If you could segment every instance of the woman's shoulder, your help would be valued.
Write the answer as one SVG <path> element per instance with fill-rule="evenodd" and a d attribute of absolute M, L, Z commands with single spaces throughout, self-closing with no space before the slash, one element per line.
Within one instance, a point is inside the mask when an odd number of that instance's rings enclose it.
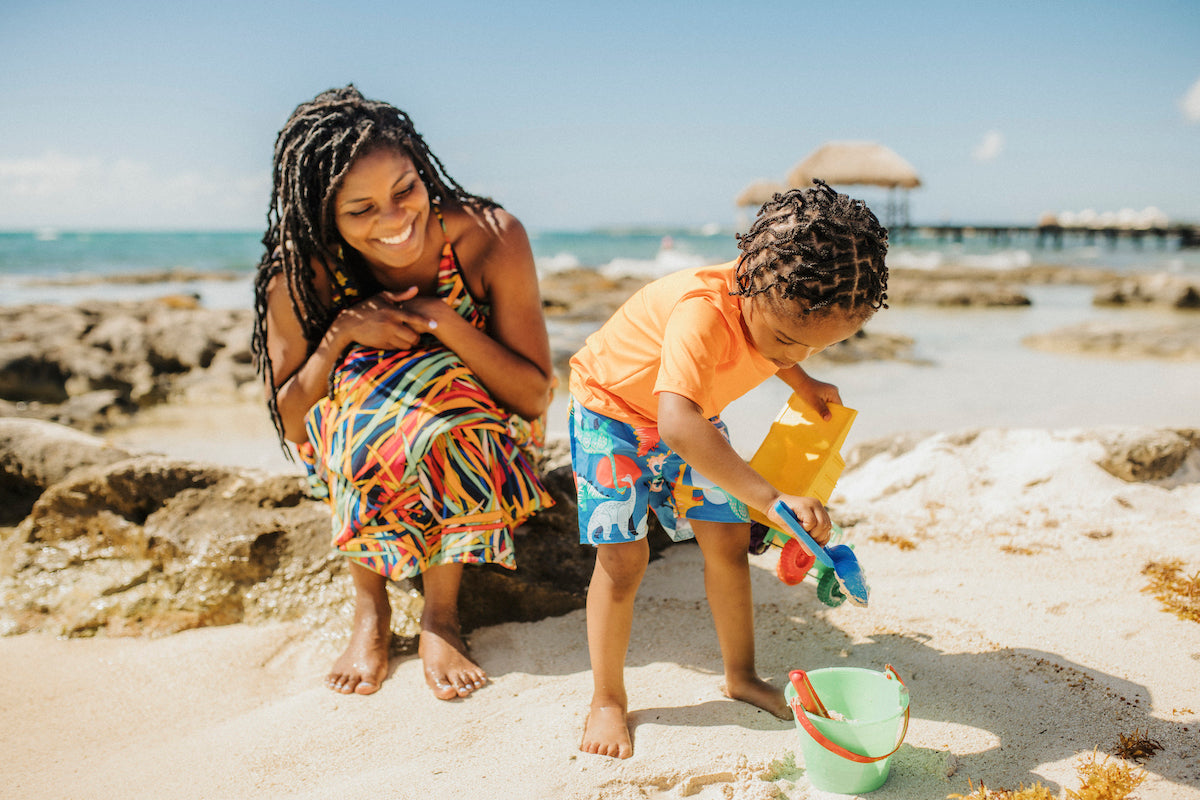
<path fill-rule="evenodd" d="M 493 263 L 499 258 L 512 257 L 525 258 L 531 253 L 528 235 L 520 221 L 508 211 L 499 206 L 478 204 L 458 204 L 442 209 L 447 236 L 464 265 Z"/>
<path fill-rule="evenodd" d="M 456 203 L 449 205 L 443 205 L 441 210 L 448 236 L 455 245 L 471 243 L 487 243 L 517 234 L 525 236 L 524 229 L 519 220 L 501 206 L 478 203 Z"/>

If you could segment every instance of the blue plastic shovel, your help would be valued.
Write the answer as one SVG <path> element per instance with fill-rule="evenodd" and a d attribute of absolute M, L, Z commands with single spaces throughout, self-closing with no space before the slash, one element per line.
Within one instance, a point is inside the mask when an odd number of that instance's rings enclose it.
<path fill-rule="evenodd" d="M 833 569 L 841 590 L 853 605 L 865 607 L 868 603 L 869 589 L 863 572 L 853 551 L 849 546 L 840 544 L 825 548 L 818 544 L 802 526 L 790 507 L 781 500 L 775 503 L 773 508 L 785 522 L 802 546 L 806 549 L 819 561 L 827 567 Z"/>

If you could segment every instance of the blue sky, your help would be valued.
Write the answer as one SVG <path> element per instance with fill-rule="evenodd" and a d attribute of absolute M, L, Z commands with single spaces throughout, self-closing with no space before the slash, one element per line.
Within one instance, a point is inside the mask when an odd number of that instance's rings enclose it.
<path fill-rule="evenodd" d="M 916 167 L 926 184 L 909 195 L 915 221 L 1033 223 L 1042 212 L 1158 208 L 1175 220 L 1200 221 L 1200 2 L 884 2 L 624 2 L 252 2 L 10 2 L 0 10 L 0 228 L 260 229 L 265 218 L 273 138 L 294 106 L 327 88 L 353 82 L 367 95 L 405 108 L 454 177 L 474 192 L 493 195 L 534 230 L 640 224 L 733 224 L 735 195 L 755 178 L 781 179 L 794 164 L 827 140 L 877 141 L 892 148 Z M 884 199 L 879 190 L 850 189 L 874 204 Z"/>

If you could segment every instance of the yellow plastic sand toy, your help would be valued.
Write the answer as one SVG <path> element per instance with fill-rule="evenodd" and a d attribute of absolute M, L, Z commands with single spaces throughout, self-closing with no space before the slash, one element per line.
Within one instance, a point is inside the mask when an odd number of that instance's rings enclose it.
<path fill-rule="evenodd" d="M 857 414 L 857 410 L 830 403 L 831 420 L 825 421 L 796 395 L 791 394 L 749 464 L 779 490 L 791 494 L 818 498 L 826 505 L 844 468 L 844 462 L 840 451 Z M 765 525 L 772 526 L 768 519 L 756 510 L 751 510 L 751 518 Z"/>
<path fill-rule="evenodd" d="M 831 420 L 824 420 L 797 395 L 792 394 L 749 463 L 774 486 L 786 493 L 814 497 L 827 504 L 845 465 L 840 451 L 857 414 L 857 410 L 830 403 Z M 766 516 L 755 509 L 750 510 L 751 519 L 766 529 L 756 528 L 756 552 L 765 552 L 766 547 L 772 544 L 783 548 L 777 572 L 781 580 L 790 584 L 799 583 L 814 568 L 818 578 L 818 596 L 826 605 L 837 606 L 846 599 L 838 584 L 835 572 L 806 549 L 792 532 L 779 530 Z M 836 524 L 827 546 L 839 545 L 845 535 Z"/>

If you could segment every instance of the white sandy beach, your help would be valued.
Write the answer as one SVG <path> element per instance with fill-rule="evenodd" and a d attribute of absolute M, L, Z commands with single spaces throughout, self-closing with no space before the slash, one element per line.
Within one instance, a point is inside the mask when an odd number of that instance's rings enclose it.
<path fill-rule="evenodd" d="M 1014 343 L 1038 319 L 1007 310 L 963 315 L 900 309 L 880 316 L 889 329 L 913 331 L 938 365 L 866 364 L 822 370 L 860 412 L 850 444 L 905 431 L 951 431 L 898 456 L 883 455 L 844 475 L 830 506 L 852 532 L 873 592 L 869 608 L 821 606 L 809 582 L 790 588 L 774 578 L 775 550 L 753 558 L 760 674 L 781 686 L 792 668 L 893 665 L 912 690 L 912 723 L 878 799 L 942 798 L 980 784 L 1011 789 L 1041 781 L 1056 793 L 1079 787 L 1075 767 L 1096 749 L 1102 757 L 1135 730 L 1161 744 L 1135 796 L 1147 800 L 1200 799 L 1200 626 L 1171 614 L 1147 591 L 1142 569 L 1149 561 L 1179 559 L 1190 575 L 1200 569 L 1200 468 L 1195 456 L 1168 482 L 1127 482 L 1098 468 L 1106 426 L 1198 427 L 1200 367 L 1194 363 L 1112 362 L 1029 353 Z M 345 640 L 290 623 L 198 629 L 158 639 L 57 639 L 34 633 L 0 639 L 1 796 L 16 798 L 421 798 L 739 798 L 825 798 L 807 780 L 796 727 L 720 695 L 720 658 L 703 594 L 699 551 L 680 545 L 651 565 L 639 596 L 628 671 L 635 756 L 620 762 L 577 752 L 591 687 L 582 611 L 537 622 L 479 629 L 468 638 L 493 683 L 465 701 L 439 702 L 425 689 L 418 658 L 400 657 L 382 691 L 371 697 L 340 696 L 323 688 L 322 677 Z M 124 446 L 272 468 L 288 468 L 273 448 L 270 428 L 260 410 L 233 408 L 206 417 L 167 408 L 111 438 Z M 779 390 L 764 388 L 726 415 L 745 450 L 783 402 Z"/>
<path fill-rule="evenodd" d="M 679 546 L 651 565 L 640 595 L 628 669 L 636 754 L 625 763 L 581 754 L 576 749 L 590 690 L 582 612 L 529 624 L 508 624 L 476 631 L 469 640 L 494 682 L 465 702 L 441 703 L 425 689 L 416 657 L 401 658 L 381 691 L 372 697 L 339 696 L 322 687 L 321 677 L 340 644 L 292 624 L 199 629 L 160 639 L 59 640 L 34 634 L 0 640 L 5 734 L 0 759 L 8 796 L 26 798 L 676 798 L 823 798 L 806 783 L 795 727 L 721 696 L 718 654 L 701 587 L 698 549 Z M 773 577 L 774 551 L 753 560 L 760 671 L 778 682 L 794 667 L 895 665 L 912 690 L 912 724 L 879 798 L 936 798 L 967 790 L 967 780 L 1010 788 L 1035 782 L 1072 788 L 1079 758 L 1140 729 L 1164 747 L 1148 763 L 1141 798 L 1200 798 L 1200 689 L 1193 678 L 1199 657 L 1196 624 L 1167 613 L 1143 589 L 1142 563 L 1168 557 L 1200 565 L 1200 487 L 1193 462 L 1190 481 L 1172 488 L 1126 483 L 1098 469 L 1088 439 L 1023 431 L 983 434 L 967 446 L 936 440 L 904 456 L 847 474 L 834 504 L 852 513 L 881 509 L 858 527 L 858 550 L 873 589 L 870 607 L 823 607 L 808 584 L 788 588 Z M 917 549 L 900 550 L 875 534 L 909 537 Z"/>

